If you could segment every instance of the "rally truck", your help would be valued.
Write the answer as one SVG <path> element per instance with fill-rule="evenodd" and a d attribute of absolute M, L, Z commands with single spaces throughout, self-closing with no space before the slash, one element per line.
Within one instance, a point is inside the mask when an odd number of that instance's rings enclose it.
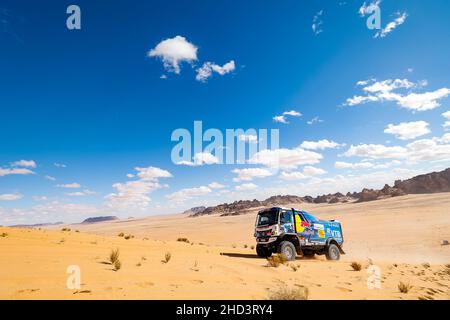
<path fill-rule="evenodd" d="M 343 243 L 344 241 L 340 222 L 336 220 L 321 220 L 305 211 L 301 210 L 274 207 L 269 209 L 265 209 L 258 212 L 255 225 L 255 231 L 254 235 L 257 243 L 256 250 L 258 256 L 268 258 L 274 253 L 284 254 L 288 260 L 295 260 L 297 254 L 306 257 L 313 257 L 315 254 L 320 255 L 325 255 L 328 260 L 339 260 L 341 254 L 345 254 L 343 250 Z"/>

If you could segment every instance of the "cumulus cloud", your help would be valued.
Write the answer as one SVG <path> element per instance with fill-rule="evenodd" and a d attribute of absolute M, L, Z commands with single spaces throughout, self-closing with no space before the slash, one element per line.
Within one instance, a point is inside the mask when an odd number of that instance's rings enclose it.
<path fill-rule="evenodd" d="M 344 144 L 335 143 L 337 142 L 326 140 L 328 139 L 322 139 L 324 140 L 314 141 L 304 141 L 300 146 L 301 148 L 313 150 L 322 150 L 330 148 L 332 149 L 341 147 Z"/>
<path fill-rule="evenodd" d="M 272 175 L 274 174 L 270 171 L 266 169 L 262 168 L 247 168 L 243 169 L 235 169 L 231 172 L 237 174 L 237 177 L 232 180 L 236 182 L 245 181 L 250 181 L 254 179 L 255 178 L 264 178 Z"/>
<path fill-rule="evenodd" d="M 416 138 L 427 134 L 431 132 L 429 128 L 428 129 L 429 124 L 424 121 L 416 121 L 414 122 L 403 122 L 397 125 L 390 124 L 385 128 L 384 133 L 391 134 L 397 138 L 403 140 L 408 140 Z"/>
<path fill-rule="evenodd" d="M 310 177 L 318 175 L 322 175 L 326 173 L 326 171 L 322 169 L 311 166 L 305 166 L 302 171 L 294 171 L 288 172 L 284 171 L 279 175 L 280 179 L 285 180 L 299 180 L 306 179 Z"/>
<path fill-rule="evenodd" d="M 11 166 L 16 167 L 21 167 L 36 168 L 36 162 L 33 160 L 18 160 L 20 161 L 16 161 L 12 163 L 11 162 Z"/>
<path fill-rule="evenodd" d="M 320 168 L 318 168 L 311 166 L 305 166 L 303 170 L 303 173 L 308 176 L 322 175 L 326 173 L 326 171 Z"/>
<path fill-rule="evenodd" d="M 132 178 L 138 178 L 138 180 L 134 180 L 121 183 L 116 183 L 112 186 L 115 190 L 115 192 L 108 194 L 105 198 L 106 201 L 105 206 L 110 209 L 119 211 L 131 209 L 138 210 L 143 210 L 147 209 L 151 201 L 150 194 L 154 191 L 165 187 L 165 185 L 160 184 L 159 179 L 173 177 L 169 171 L 159 168 L 151 166 L 147 167 L 135 167 L 136 174 L 129 174 L 128 176 Z M 86 189 L 83 193 L 87 194 Z"/>
<path fill-rule="evenodd" d="M 175 202 L 181 202 L 197 197 L 203 196 L 208 194 L 212 192 L 211 188 L 210 188 L 206 186 L 199 186 L 201 187 L 188 188 L 182 189 L 176 192 L 166 195 L 166 198 Z"/>
<path fill-rule="evenodd" d="M 57 187 L 64 188 L 72 189 L 76 189 L 81 188 L 81 185 L 78 183 L 70 183 L 68 184 L 58 184 Z"/>
<path fill-rule="evenodd" d="M 286 117 L 282 115 L 278 116 L 274 116 L 273 118 L 273 121 L 279 123 L 288 124 Z"/>
<path fill-rule="evenodd" d="M 225 188 L 225 185 L 219 184 L 221 183 L 213 182 L 209 184 L 208 183 L 208 187 L 212 189 L 221 189 Z"/>
<path fill-rule="evenodd" d="M 335 166 L 336 169 L 364 169 L 371 168 L 375 165 L 373 163 L 365 161 L 364 162 L 352 163 L 340 161 L 336 161 L 334 166 Z"/>
<path fill-rule="evenodd" d="M 280 115 L 275 116 L 272 118 L 274 122 L 286 124 L 288 124 L 287 117 L 301 117 L 302 115 L 301 113 L 295 110 L 288 110 L 290 111 L 285 111 Z"/>
<path fill-rule="evenodd" d="M 324 121 L 317 116 L 308 121 L 307 122 L 308 125 L 312 125 L 317 123 L 321 123 Z"/>
<path fill-rule="evenodd" d="M 198 48 L 193 44 L 191 42 L 187 41 L 185 37 L 178 35 L 173 38 L 169 38 L 162 41 L 155 46 L 155 48 L 151 49 L 148 54 L 149 57 L 158 57 L 162 59 L 165 69 L 169 72 L 180 73 L 180 63 L 185 62 L 191 63 L 197 60 L 197 52 Z"/>
<path fill-rule="evenodd" d="M 203 82 L 205 82 L 212 76 L 214 72 L 222 76 L 229 73 L 234 71 L 235 69 L 235 64 L 234 60 L 232 60 L 222 66 L 216 64 L 212 62 L 206 62 L 199 68 L 197 70 L 196 80 Z"/>
<path fill-rule="evenodd" d="M 199 152 L 201 153 L 196 153 L 193 158 L 193 161 L 181 161 L 176 164 L 178 165 L 197 166 L 208 165 L 217 164 L 219 163 L 219 159 L 215 156 L 210 153 L 206 152 Z"/>
<path fill-rule="evenodd" d="M 258 138 L 257 135 L 247 134 L 242 134 L 238 136 L 239 141 L 243 141 L 249 143 L 256 143 L 258 142 Z"/>
<path fill-rule="evenodd" d="M 16 194 L 0 194 L 0 201 L 14 201 L 19 200 L 23 198 L 23 195 L 18 193 L 14 193 Z"/>
<path fill-rule="evenodd" d="M 260 151 L 254 154 L 249 160 L 249 164 L 256 164 L 263 165 L 270 168 L 293 169 L 303 165 L 311 164 L 315 164 L 319 162 L 323 158 L 321 154 L 311 151 L 305 150 L 301 148 L 288 149 L 282 148 L 281 149 L 269 150 L 269 149 Z"/>
<path fill-rule="evenodd" d="M 400 158 L 405 157 L 406 152 L 407 152 L 406 148 L 398 146 L 386 146 L 379 144 L 361 144 L 356 146 L 351 144 L 349 150 L 344 153 L 345 156 L 350 157 L 354 156 L 368 158 L 372 159 L 395 158 Z"/>
<path fill-rule="evenodd" d="M 401 13 L 399 12 L 395 14 L 397 17 L 392 21 L 387 24 L 381 31 L 377 32 L 374 36 L 376 38 L 381 37 L 379 38 L 383 38 L 385 37 L 391 32 L 406 21 L 407 16 L 406 12 Z"/>
<path fill-rule="evenodd" d="M 24 168 L 0 168 L 0 177 L 10 175 L 23 175 L 34 174 L 34 172 L 28 169 Z"/>
<path fill-rule="evenodd" d="M 68 166 L 66 164 L 58 163 L 54 163 L 54 166 L 58 168 L 65 168 Z"/>
<path fill-rule="evenodd" d="M 375 1 L 367 3 L 365 1 L 362 6 L 359 8 L 358 13 L 359 13 L 361 17 L 363 17 L 374 12 L 374 10 L 378 9 L 381 2 L 381 0 L 377 0 Z"/>
<path fill-rule="evenodd" d="M 254 183 L 245 183 L 240 185 L 239 185 L 235 187 L 235 190 L 238 191 L 245 191 L 254 190 L 258 188 Z"/>
<path fill-rule="evenodd" d="M 382 102 L 389 101 L 396 102 L 398 106 L 414 111 L 422 111 L 431 110 L 440 106 L 439 100 L 446 98 L 450 93 L 450 89 L 446 88 L 443 88 L 432 91 L 419 93 L 407 91 L 408 92 L 399 92 L 399 90 L 409 90 L 421 88 L 427 85 L 426 79 L 415 84 L 407 79 L 391 79 L 380 81 L 376 81 L 374 78 L 368 81 L 364 81 L 365 85 L 362 89 L 366 95 L 355 95 L 352 97 L 347 99 L 344 105 L 347 106 L 353 106 L 363 104 L 370 102 Z"/>
<path fill-rule="evenodd" d="M 444 129 L 450 128 L 450 111 L 448 111 L 443 113 L 442 112 L 442 116 L 448 121 L 445 121 L 443 125 Z"/>
<path fill-rule="evenodd" d="M 48 175 L 47 176 L 46 174 L 45 179 L 52 181 L 56 181 L 56 178 L 52 176 Z"/>

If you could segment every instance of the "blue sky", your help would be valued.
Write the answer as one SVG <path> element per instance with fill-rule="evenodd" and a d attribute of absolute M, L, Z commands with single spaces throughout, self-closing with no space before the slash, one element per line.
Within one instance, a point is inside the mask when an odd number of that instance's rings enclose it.
<path fill-rule="evenodd" d="M 365 23 L 370 14 L 359 13 L 375 2 L 365 1 L 248 1 L 241 3 L 225 1 L 197 1 L 188 4 L 183 1 L 113 1 L 40 2 L 2 1 L 0 8 L 0 109 L 1 113 L 0 194 L 0 225 L 60 221 L 75 222 L 94 215 L 113 214 L 123 217 L 173 213 L 198 205 L 209 205 L 241 199 L 263 198 L 275 194 L 312 194 L 353 191 L 366 187 L 380 187 L 397 179 L 448 167 L 450 162 L 449 120 L 450 23 L 446 14 L 450 8 L 448 1 L 385 1 L 379 3 L 382 30 L 369 30 Z M 206 164 L 193 166 L 176 164 L 171 161 L 171 133 L 179 127 L 192 131 L 195 120 L 202 121 L 204 129 L 280 129 L 280 150 L 273 153 L 281 158 L 277 167 L 266 161 L 270 156 L 242 165 Z M 68 30 L 66 9 L 72 3 L 81 8 L 81 30 Z M 296 111 L 302 115 L 291 115 L 273 119 L 288 111 Z M 207 78 L 198 77 L 199 69 L 206 72 Z"/>

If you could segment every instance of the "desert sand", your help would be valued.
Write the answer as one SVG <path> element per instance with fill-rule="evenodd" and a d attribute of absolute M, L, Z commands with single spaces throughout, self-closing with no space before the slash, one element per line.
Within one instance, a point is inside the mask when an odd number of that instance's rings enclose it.
<path fill-rule="evenodd" d="M 295 288 L 301 286 L 308 288 L 310 299 L 450 299 L 450 246 L 441 246 L 442 240 L 450 240 L 450 193 L 411 195 L 363 203 L 327 204 L 317 205 L 307 204 L 302 208 L 323 219 L 339 219 L 342 223 L 345 240 L 344 249 L 346 253 L 339 262 L 328 262 L 322 255 L 311 259 L 299 259 L 277 267 L 269 267 L 266 260 L 257 257 L 254 248 L 253 228 L 256 210 L 250 210 L 247 214 L 227 217 L 207 216 L 192 218 L 182 215 L 155 216 L 148 218 L 115 221 L 84 225 L 80 224 L 36 229 L 0 228 L 0 299 L 266 299 L 281 288 Z M 69 276 L 66 271 L 70 265 L 78 265 L 81 271 L 81 288 L 68 290 L 66 283 Z M 380 288 L 371 289 L 367 284 L 371 264 L 381 269 Z M 108 262 L 111 250 L 118 248 L 121 267 L 118 271 Z M 398 288 L 400 282 L 411 284 L 408 293 L 401 293 Z M 354 271 L 350 265 L 354 261 L 362 265 L 361 271 Z M 176 241 L 180 237 L 186 237 L 190 243 Z M 170 261 L 164 262 L 166 252 L 171 254 Z M 131 238 L 118 236 L 120 232 L 135 237 Z M 61 231 L 67 227 L 71 231 Z"/>

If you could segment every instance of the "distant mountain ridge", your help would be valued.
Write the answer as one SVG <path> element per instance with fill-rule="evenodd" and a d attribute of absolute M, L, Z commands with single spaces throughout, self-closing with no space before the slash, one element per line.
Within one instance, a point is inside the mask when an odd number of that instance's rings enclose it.
<path fill-rule="evenodd" d="M 382 189 L 378 190 L 364 188 L 361 192 L 356 192 L 344 194 L 339 192 L 332 194 L 322 195 L 315 197 L 310 196 L 282 195 L 272 196 L 262 201 L 256 200 L 241 200 L 209 207 L 196 207 L 185 211 L 185 213 L 190 213 L 189 217 L 195 217 L 205 215 L 218 214 L 222 216 L 238 215 L 245 211 L 253 208 L 262 207 L 279 206 L 306 203 L 325 203 L 362 202 L 371 201 L 410 194 L 434 193 L 443 192 L 450 192 L 450 167 L 442 171 L 419 175 L 406 180 L 396 180 L 393 187 L 386 184 Z"/>
<path fill-rule="evenodd" d="M 81 223 L 84 224 L 88 224 L 101 222 L 110 221 L 119 220 L 119 218 L 115 216 L 100 216 L 98 217 L 91 217 L 86 219 Z"/>

